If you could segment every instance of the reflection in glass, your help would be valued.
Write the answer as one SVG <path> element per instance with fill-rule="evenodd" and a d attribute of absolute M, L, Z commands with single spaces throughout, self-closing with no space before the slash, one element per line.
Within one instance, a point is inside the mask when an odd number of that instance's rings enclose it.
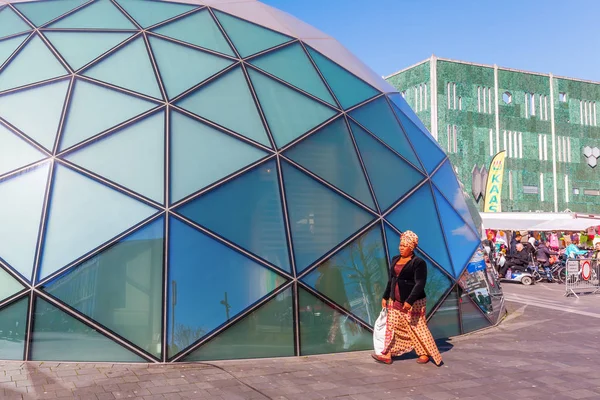
<path fill-rule="evenodd" d="M 459 318 L 458 299 L 456 290 L 453 290 L 439 307 L 434 315 L 428 322 L 428 326 L 432 334 L 435 339 L 460 335 L 461 331 Z"/>
<path fill-rule="evenodd" d="M 0 359 L 5 360 L 23 360 L 26 323 L 29 298 L 26 297 L 0 310 Z"/>
<path fill-rule="evenodd" d="M 490 326 L 490 321 L 481 313 L 476 305 L 470 300 L 468 295 L 464 291 L 461 295 L 460 304 L 461 302 L 461 318 L 463 333 L 467 333 L 482 329 Z"/>

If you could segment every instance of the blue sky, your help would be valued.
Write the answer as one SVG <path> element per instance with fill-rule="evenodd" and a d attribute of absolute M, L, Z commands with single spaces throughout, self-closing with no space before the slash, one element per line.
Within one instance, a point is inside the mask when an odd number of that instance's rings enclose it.
<path fill-rule="evenodd" d="M 336 38 L 380 75 L 387 75 L 436 54 L 441 57 L 513 68 L 600 81 L 600 24 L 597 17 L 600 13 L 600 1 L 596 0 L 451 0 L 262 0 L 263 2 L 288 12 Z"/>

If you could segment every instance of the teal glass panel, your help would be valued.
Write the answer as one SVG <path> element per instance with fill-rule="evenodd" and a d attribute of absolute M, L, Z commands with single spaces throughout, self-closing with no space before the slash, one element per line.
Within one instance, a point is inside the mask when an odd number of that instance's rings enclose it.
<path fill-rule="evenodd" d="M 428 327 L 434 339 L 437 339 L 453 337 L 461 334 L 461 330 L 459 316 L 458 296 L 457 295 L 456 290 L 452 290 L 440 306 L 429 320 L 428 323 Z"/>
<path fill-rule="evenodd" d="M 373 348 L 372 333 L 355 322 L 345 315 L 340 313 L 305 290 L 299 288 L 299 315 L 301 356 L 352 351 L 369 350 Z"/>
<path fill-rule="evenodd" d="M 217 56 L 185 46 L 154 37 L 149 37 L 149 39 L 160 74 L 168 96 L 171 99 L 203 81 L 234 63 L 231 60 Z"/>
<path fill-rule="evenodd" d="M 135 25 L 109 0 L 98 0 L 86 6 L 74 13 L 49 25 L 50 28 L 60 28 L 64 29 L 77 28 L 100 29 L 136 29 Z"/>
<path fill-rule="evenodd" d="M 294 337 L 292 293 L 291 289 L 287 289 L 258 309 L 242 319 L 234 325 L 218 335 L 183 359 L 186 362 L 213 360 L 224 360 L 274 357 L 289 357 L 294 355 Z"/>
<path fill-rule="evenodd" d="M 144 362 L 146 361 L 95 330 L 42 299 L 38 297 L 35 302 L 35 311 L 33 321 L 33 329 L 31 349 L 31 360 L 36 361 L 103 362 Z"/>
<path fill-rule="evenodd" d="M 385 230 L 389 259 L 390 264 L 392 259 L 392 258 L 399 255 L 399 249 L 400 235 L 394 230 L 386 223 L 385 226 Z"/>
<path fill-rule="evenodd" d="M 164 202 L 164 143 L 165 139 L 164 126 L 164 114 L 161 112 L 134 124 L 120 131 L 92 143 L 66 156 L 66 159 L 110 180 L 160 203 Z"/>
<path fill-rule="evenodd" d="M 19 3 L 13 5 L 34 24 L 38 27 L 64 14 L 86 2 L 86 0 L 65 0 L 55 1 L 49 0 L 51 1 L 43 1 Z"/>
<path fill-rule="evenodd" d="M 243 72 L 240 68 L 235 68 L 217 79 L 203 86 L 188 96 L 177 102 L 178 106 L 236 132 L 266 146 L 271 147 L 269 140 Z"/>
<path fill-rule="evenodd" d="M 0 267 L 0 302 L 11 296 L 19 292 L 25 288 L 22 284 L 13 277 L 10 274 Z"/>
<path fill-rule="evenodd" d="M 172 202 L 176 202 L 189 195 L 257 161 L 267 155 L 264 151 L 217 130 L 209 126 L 174 111 L 171 117 L 171 188 Z"/>
<path fill-rule="evenodd" d="M 249 60 L 250 63 L 267 72 L 337 107 L 336 103 L 300 44 L 295 42 L 294 44 Z"/>
<path fill-rule="evenodd" d="M 154 103 L 81 80 L 76 80 L 69 107 L 68 117 L 61 138 L 60 150 L 63 150 L 124 122 L 155 107 Z"/>
<path fill-rule="evenodd" d="M 422 174 L 383 145 L 352 121 L 350 123 L 356 141 L 380 208 L 382 211 L 387 209 L 399 200 L 426 178 Z"/>
<path fill-rule="evenodd" d="M 0 73 L 0 91 L 18 87 L 64 75 L 68 72 L 62 65 L 38 36 L 34 36 Z"/>
<path fill-rule="evenodd" d="M 0 97 L 0 116 L 49 151 L 53 150 L 63 110 L 65 100 L 69 86 L 69 80 L 48 84 L 10 93 Z"/>
<path fill-rule="evenodd" d="M 131 33 L 109 32 L 91 32 L 47 31 L 43 33 L 67 62 L 73 70 L 78 70 L 133 35 Z"/>
<path fill-rule="evenodd" d="M 118 2 L 125 10 L 132 17 L 144 28 L 152 26 L 160 22 L 170 19 L 197 7 L 198 6 L 184 4 L 170 3 L 160 1 L 146 0 L 142 1 L 138 0 L 118 0 Z"/>
<path fill-rule="evenodd" d="M 285 152 L 286 156 L 368 206 L 375 210 L 375 206 L 362 168 L 344 118 L 339 118 L 297 144 Z"/>
<path fill-rule="evenodd" d="M 377 90 L 372 87 L 332 61 L 310 48 L 308 48 L 309 53 L 343 108 L 347 109 L 379 94 Z"/>
<path fill-rule="evenodd" d="M 291 228 L 297 271 L 302 271 L 333 248 L 351 236 L 374 219 L 372 215 L 347 200 L 285 162 L 282 164 L 288 212 Z"/>
<path fill-rule="evenodd" d="M 0 333 L 0 352 L 3 360 L 23 360 L 27 321 L 27 313 L 29 298 L 27 297 L 0 310 Z"/>
<path fill-rule="evenodd" d="M 235 56 L 230 46 L 210 14 L 207 10 L 202 10 L 169 23 L 154 29 L 154 32 L 194 45 L 219 52 L 231 56 Z"/>
<path fill-rule="evenodd" d="M 388 265 L 380 225 L 376 226 L 360 236 L 336 254 L 322 263 L 319 267 L 301 280 L 336 303 L 347 311 L 363 320 L 372 326 L 378 317 L 381 310 L 381 298 L 388 281 Z"/>
<path fill-rule="evenodd" d="M 282 147 L 322 123 L 331 118 L 336 114 L 335 110 L 324 105 L 252 69 L 247 69 L 250 76 L 264 113 L 278 147 Z"/>
<path fill-rule="evenodd" d="M 292 40 L 290 37 L 263 27 L 215 10 L 216 16 L 236 48 L 241 57 L 246 57 L 279 45 Z"/>
<path fill-rule="evenodd" d="M 0 257 L 14 269 L 27 279 L 31 278 L 38 238 L 39 229 L 49 170 L 49 165 L 45 164 L 10 178 L 0 181 Z"/>
<path fill-rule="evenodd" d="M 0 67 L 7 60 L 24 41 L 28 35 L 18 36 L 13 38 L 7 39 L 0 41 Z"/>
<path fill-rule="evenodd" d="M 422 168 L 407 138 L 401 128 L 385 98 L 385 96 L 366 104 L 353 111 L 349 114 L 368 130 L 369 130 L 416 167 L 420 169 Z"/>
<path fill-rule="evenodd" d="M 449 256 L 446 247 L 436 207 L 433 198 L 431 185 L 426 183 L 403 202 L 387 216 L 387 220 L 400 231 L 410 230 L 416 233 L 421 239 L 419 242 L 419 247 L 448 272 L 453 276 L 453 271 Z"/>
<path fill-rule="evenodd" d="M 250 171 L 190 202 L 177 209 L 178 213 L 214 232 L 286 271 L 290 273 L 289 253 L 279 186 L 279 177 L 275 160 L 260 165 Z"/>
<path fill-rule="evenodd" d="M 169 262 L 168 332 L 169 356 L 173 356 L 243 311 L 259 300 L 285 283 L 285 279 L 268 269 L 260 265 L 180 221 L 172 218 L 170 222 Z"/>
<path fill-rule="evenodd" d="M 41 160 L 47 156 L 29 144 L 23 139 L 6 128 L 2 125 L 0 125 L 0 176 L 7 173 L 40 160 Z"/>
<path fill-rule="evenodd" d="M 428 130 L 403 97 L 398 93 L 388 94 L 388 97 L 396 107 L 414 123 L 420 130 L 424 132 L 428 132 Z"/>
<path fill-rule="evenodd" d="M 156 357 L 160 357 L 162 330 L 162 311 L 164 244 L 164 219 L 160 218 L 125 238 L 101 253 L 69 270 L 64 274 L 45 285 L 44 290 L 85 315 L 93 319 Z"/>
<path fill-rule="evenodd" d="M 463 293 L 460 299 L 460 306 L 463 334 L 469 333 L 475 331 L 489 327 L 491 324 L 489 320 L 484 316 L 478 307 L 471 300 L 469 296 L 465 293 Z"/>
<path fill-rule="evenodd" d="M 150 58 L 143 38 L 139 37 L 118 50 L 91 67 L 85 70 L 84 75 L 102 81 L 127 89 L 161 99 L 162 97 Z"/>
<path fill-rule="evenodd" d="M 27 31 L 32 28 L 16 14 L 13 10 L 8 7 L 4 7 L 6 8 L 0 9 L 0 38 L 8 36 Z"/>
<path fill-rule="evenodd" d="M 52 195 L 47 224 L 41 266 L 41 279 L 46 277 L 121 233 L 155 213 L 155 209 L 90 179 L 61 165 L 57 165 L 54 173 Z"/>

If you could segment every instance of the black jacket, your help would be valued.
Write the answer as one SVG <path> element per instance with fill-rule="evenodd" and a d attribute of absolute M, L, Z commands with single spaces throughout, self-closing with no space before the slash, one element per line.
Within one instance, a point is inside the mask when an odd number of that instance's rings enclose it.
<path fill-rule="evenodd" d="M 387 286 L 383 296 L 386 300 L 394 296 L 395 290 L 392 289 L 398 284 L 400 295 L 400 299 L 393 299 L 400 302 L 406 302 L 412 306 L 415 301 L 422 299 L 426 297 L 425 288 L 427 277 L 427 266 L 424 260 L 415 255 L 404 267 L 397 278 L 393 268 L 401 256 L 395 256 L 392 260 L 389 274 L 389 278 Z"/>
<path fill-rule="evenodd" d="M 513 265 L 517 265 L 526 266 L 529 264 L 529 255 L 528 251 L 524 248 L 524 249 L 520 251 L 516 251 L 516 253 L 512 256 L 510 256 L 509 261 L 511 261 Z"/>

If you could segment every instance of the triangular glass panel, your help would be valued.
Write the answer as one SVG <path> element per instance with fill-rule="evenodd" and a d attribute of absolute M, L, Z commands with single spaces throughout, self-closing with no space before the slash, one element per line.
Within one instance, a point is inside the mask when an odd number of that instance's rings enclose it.
<path fill-rule="evenodd" d="M 33 83 L 38 82 L 65 75 L 67 71 L 44 43 L 38 36 L 34 36 L 20 51 L 0 72 L 0 91 L 27 85 Z"/>
<path fill-rule="evenodd" d="M 416 156 L 407 138 L 401 128 L 384 96 L 380 98 L 352 111 L 350 115 L 366 128 L 397 152 L 417 168 L 422 169 L 421 165 Z"/>
<path fill-rule="evenodd" d="M 287 289 L 265 304 L 245 317 L 235 324 L 184 358 L 184 362 L 257 358 L 276 357 L 289 357 L 294 355 L 294 327 L 292 318 L 281 318 L 286 315 L 293 315 L 292 290 Z"/>
<path fill-rule="evenodd" d="M 237 67 L 209 83 L 201 87 L 190 95 L 177 102 L 177 105 L 199 116 L 210 120 L 221 126 L 234 131 L 266 146 L 271 147 L 270 143 L 253 97 L 241 68 Z"/>
<path fill-rule="evenodd" d="M 398 201 L 412 189 L 426 178 L 421 173 L 384 146 L 351 120 L 350 124 L 369 177 L 381 210 L 384 211 Z M 391 186 L 390 182 L 395 182 Z"/>
<path fill-rule="evenodd" d="M 57 271 L 73 261 L 99 246 L 155 213 L 155 209 L 123 194 L 88 178 L 61 165 L 57 165 L 54 172 L 52 196 L 47 223 L 41 267 L 40 280 Z"/>
<path fill-rule="evenodd" d="M 491 324 L 489 320 L 484 316 L 477 306 L 473 302 L 467 294 L 463 292 L 460 301 L 461 320 L 462 324 L 463 334 L 469 333 L 475 331 L 489 327 Z"/>
<path fill-rule="evenodd" d="M 381 310 L 381 299 L 388 281 L 388 265 L 380 225 L 376 226 L 357 238 L 302 279 L 302 281 L 333 301 L 342 308 L 366 322 L 372 326 L 378 317 Z"/>
<path fill-rule="evenodd" d="M 132 33 L 114 32 L 99 32 L 45 31 L 44 34 L 52 44 L 56 48 L 73 70 L 78 70 L 87 64 L 132 36 Z"/>
<path fill-rule="evenodd" d="M 299 43 L 293 44 L 265 54 L 253 59 L 249 60 L 250 63 L 267 72 L 337 107 L 336 103 L 308 57 Z"/>
<path fill-rule="evenodd" d="M 109 0 L 98 0 L 63 18 L 49 25 L 50 28 L 71 29 L 79 29 L 83 28 L 90 29 L 102 29 L 106 30 L 110 29 L 133 30 L 137 27 Z"/>
<path fill-rule="evenodd" d="M 62 115 L 65 100 L 69 86 L 69 80 L 64 80 L 55 83 L 47 84 L 9 93 L 0 97 L 0 117 L 8 122 L 52 153 L 55 141 Z"/>
<path fill-rule="evenodd" d="M 292 40 L 290 37 L 263 27 L 219 11 L 215 11 L 216 16 L 239 53 L 243 58 L 282 44 Z"/>
<path fill-rule="evenodd" d="M 373 216 L 336 193 L 301 172 L 286 162 L 282 164 L 288 210 L 294 249 L 297 271 L 301 272 L 333 248 L 341 243 L 373 220 Z"/>
<path fill-rule="evenodd" d="M 428 130 L 403 97 L 398 93 L 387 94 L 389 98 L 395 106 L 415 124 L 421 131 L 425 132 L 429 132 Z M 433 139 L 433 137 L 430 138 Z"/>
<path fill-rule="evenodd" d="M 23 139 L 6 128 L 2 125 L 0 125 L 0 176 L 17 169 L 41 160 L 47 156 L 29 144 Z"/>
<path fill-rule="evenodd" d="M 164 145 L 165 139 L 164 114 L 161 112 L 129 126 L 121 131 L 114 133 L 76 151 L 65 156 L 66 159 L 110 180 L 160 203 L 164 202 Z"/>
<path fill-rule="evenodd" d="M 459 311 L 458 298 L 456 289 L 453 289 L 428 321 L 428 327 L 434 339 L 448 338 L 453 336 L 457 336 L 461 334 L 461 330 L 459 316 Z"/>
<path fill-rule="evenodd" d="M 25 288 L 22 284 L 7 272 L 0 266 L 0 302 L 15 294 L 19 292 Z"/>
<path fill-rule="evenodd" d="M 173 356 L 196 341 L 228 321 L 285 283 L 285 279 L 257 263 L 175 218 L 170 219 L 169 263 L 168 332 L 169 356 Z M 197 263 L 201 258 L 202 264 Z"/>
<path fill-rule="evenodd" d="M 23 360 L 26 334 L 27 316 L 29 298 L 26 297 L 0 310 L 0 333 L 0 352 L 3 360 Z"/>
<path fill-rule="evenodd" d="M 218 234 L 286 271 L 290 273 L 289 253 L 279 186 L 279 178 L 275 161 L 269 161 L 224 184 L 177 209 L 178 213 Z"/>
<path fill-rule="evenodd" d="M 31 347 L 31 360 L 38 361 L 101 362 L 146 362 L 146 361 L 95 330 L 95 329 L 79 321 L 41 298 L 36 298 L 35 305 L 34 322 Z"/>
<path fill-rule="evenodd" d="M 252 69 L 248 69 L 249 74 L 266 118 L 278 147 L 282 147 L 334 116 L 337 112 L 333 109 L 318 102 L 303 94 L 280 83 Z"/>
<path fill-rule="evenodd" d="M 450 254 L 454 268 L 454 277 L 458 278 L 469 261 L 473 253 L 481 243 L 481 241 L 469 226 L 460 217 L 448 202 L 443 197 L 437 189 L 434 189 L 435 195 L 440 217 L 440 221 L 443 226 L 449 249 L 451 249 Z"/>
<path fill-rule="evenodd" d="M 142 1 L 138 0 L 118 0 L 118 2 L 129 15 L 135 19 L 142 28 L 147 28 L 161 22 L 172 18 L 184 13 L 192 10 L 198 6 L 175 3 L 169 3 L 161 1 L 147 0 Z"/>
<path fill-rule="evenodd" d="M 5 7 L 0 9 L 0 38 L 12 35 L 30 30 L 32 28 L 23 20 L 9 7 Z"/>
<path fill-rule="evenodd" d="M 222 53 L 231 56 L 235 56 L 230 46 L 217 25 L 208 11 L 206 9 L 191 14 L 154 29 L 154 32 L 194 45 Z"/>
<path fill-rule="evenodd" d="M 177 112 L 173 112 L 170 119 L 171 127 L 170 131 L 171 139 L 171 188 L 172 202 L 175 202 L 259 160 L 268 154 L 264 151 Z"/>
<path fill-rule="evenodd" d="M 49 171 L 49 164 L 44 164 L 33 169 L 10 178 L 0 181 L 0 257 L 15 270 L 28 280 L 31 279 L 39 232 L 43 206 Z"/>
<path fill-rule="evenodd" d="M 66 0 L 54 1 L 51 0 L 47 1 L 39 1 L 13 4 L 20 12 L 24 14 L 26 18 L 38 27 L 64 14 L 86 2 L 86 0 Z"/>
<path fill-rule="evenodd" d="M 410 230 L 416 233 L 421 239 L 418 246 L 431 257 L 450 274 L 454 276 L 452 267 L 446 246 L 436 207 L 434 201 L 430 184 L 426 183 L 416 191 L 388 215 L 387 220 L 399 230 L 402 231 Z"/>
<path fill-rule="evenodd" d="M 27 37 L 27 35 L 18 36 L 13 38 L 7 39 L 0 41 L 0 67 L 9 58 L 24 41 Z"/>
<path fill-rule="evenodd" d="M 372 87 L 349 72 L 319 53 L 308 47 L 308 50 L 315 63 L 344 109 L 348 109 L 380 93 Z"/>
<path fill-rule="evenodd" d="M 156 98 L 162 99 L 162 97 L 151 61 L 149 57 L 144 39 L 139 37 L 95 64 L 90 68 L 85 70 L 84 75 L 111 84 Z"/>
<path fill-rule="evenodd" d="M 301 356 L 352 351 L 369 350 L 373 348 L 372 333 L 345 315 L 339 312 L 305 290 L 299 288 L 299 306 L 302 311 L 299 320 L 300 330 Z"/>
<path fill-rule="evenodd" d="M 399 254 L 399 249 L 400 235 L 394 230 L 386 223 L 384 223 L 387 243 L 389 260 L 388 260 L 391 264 L 392 259 Z"/>
<path fill-rule="evenodd" d="M 156 357 L 160 357 L 162 330 L 162 301 L 163 285 L 162 280 L 164 256 L 164 219 L 160 218 L 122 239 L 117 243 L 86 261 L 70 269 L 66 273 L 44 285 L 44 290 L 55 297 Z"/>
<path fill-rule="evenodd" d="M 125 122 L 155 107 L 154 103 L 130 95 L 81 80 L 76 80 L 74 86 L 69 107 L 68 116 L 61 138 L 60 150 L 64 150 L 78 143 L 96 135 L 108 129 Z"/>
<path fill-rule="evenodd" d="M 169 41 L 153 37 L 149 37 L 150 42 L 160 74 L 168 96 L 171 99 L 203 81 L 222 70 L 231 65 L 233 61 Z"/>
<path fill-rule="evenodd" d="M 339 118 L 297 144 L 286 151 L 285 155 L 291 159 L 363 203 L 373 209 L 375 208 L 371 193 L 344 118 Z"/>

